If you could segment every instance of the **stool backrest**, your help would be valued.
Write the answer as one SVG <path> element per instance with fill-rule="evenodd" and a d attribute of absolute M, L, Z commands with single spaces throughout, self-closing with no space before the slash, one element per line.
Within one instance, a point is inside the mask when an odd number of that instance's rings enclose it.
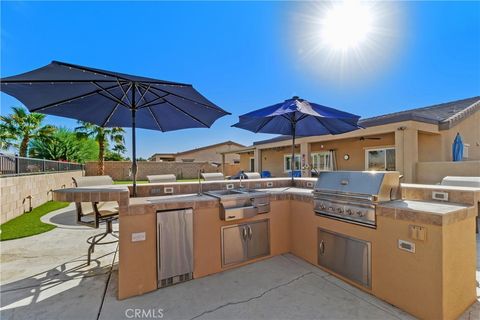
<path fill-rule="evenodd" d="M 73 179 L 76 186 L 77 187 L 99 186 L 104 185 L 113 185 L 113 181 L 111 177 L 107 175 L 103 175 L 105 176 L 88 176 L 76 178 L 71 178 Z"/>
<path fill-rule="evenodd" d="M 89 202 L 76 202 L 77 216 L 77 223 L 90 226 L 98 229 L 99 219 L 99 213 L 95 209 L 93 203 Z M 76 187 L 83 187 L 106 186 L 113 185 L 113 179 L 109 176 L 87 176 L 85 177 L 72 178 L 73 182 Z M 96 204 L 97 209 L 106 210 L 112 210 L 118 206 L 118 203 L 114 201 L 109 201 L 107 202 L 100 202 Z M 83 218 L 86 216 L 93 216 L 95 220 L 86 222 Z"/>
<path fill-rule="evenodd" d="M 159 183 L 172 182 L 176 182 L 176 176 L 173 174 L 166 174 L 164 175 L 147 175 L 147 179 L 149 183 Z"/>
<path fill-rule="evenodd" d="M 221 173 L 201 173 L 202 178 L 206 181 L 216 181 L 225 180 L 224 175 Z"/>

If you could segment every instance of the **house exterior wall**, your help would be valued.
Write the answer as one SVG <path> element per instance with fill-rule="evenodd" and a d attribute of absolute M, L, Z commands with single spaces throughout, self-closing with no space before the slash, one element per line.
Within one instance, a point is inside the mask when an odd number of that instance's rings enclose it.
<path fill-rule="evenodd" d="M 463 142 L 470 145 L 469 150 L 469 158 L 466 160 L 480 160 L 480 111 L 478 111 L 473 114 L 456 125 L 448 130 L 440 131 L 442 142 L 442 158 L 435 161 L 452 161 L 452 144 L 457 133 L 457 132 L 461 134 Z"/>
<path fill-rule="evenodd" d="M 434 134 L 423 132 L 418 132 L 418 143 L 419 147 L 418 154 L 418 161 L 421 162 L 439 161 L 443 161 L 442 142 L 442 138 L 440 134 Z"/>
<path fill-rule="evenodd" d="M 277 177 L 288 176 L 288 172 L 284 172 L 284 157 L 287 155 L 291 155 L 292 151 L 291 146 L 286 147 L 280 147 L 272 149 L 263 149 L 261 152 L 261 168 L 263 172 L 263 170 L 270 171 L 273 177 Z M 295 149 L 295 155 L 300 154 L 300 147 L 297 145 Z"/>
<path fill-rule="evenodd" d="M 247 153 L 241 153 L 240 156 L 240 166 L 239 170 L 248 171 L 250 170 L 250 159 L 253 158 L 254 158 L 254 152 L 249 152 Z"/>
<path fill-rule="evenodd" d="M 333 149 L 336 151 L 337 161 L 337 170 L 345 170 L 360 171 L 365 170 L 365 150 L 373 148 L 388 147 L 395 147 L 395 137 L 394 133 L 389 133 L 387 134 L 380 134 L 371 137 L 380 138 L 379 140 L 374 140 L 366 139 L 362 141 L 357 138 L 346 139 L 342 140 L 336 140 L 313 143 L 311 145 L 311 153 L 326 151 Z M 350 156 L 348 160 L 343 159 L 346 153 Z"/>
<path fill-rule="evenodd" d="M 473 161 L 464 161 L 454 162 L 450 161 L 432 162 L 417 162 L 416 167 L 417 174 L 416 181 L 417 183 L 428 184 L 436 184 L 440 182 L 446 175 L 453 176 L 480 176 L 480 160 L 475 160 Z"/>
<path fill-rule="evenodd" d="M 182 161 L 182 159 L 193 159 L 197 162 L 211 162 L 222 163 L 222 156 L 220 153 L 238 149 L 240 145 L 234 144 L 223 144 L 221 145 L 213 146 L 210 148 L 177 154 L 174 161 Z M 233 154 L 225 154 L 225 163 L 234 163 L 235 159 L 236 161 L 240 160 L 240 156 L 237 154 L 231 153 Z"/>

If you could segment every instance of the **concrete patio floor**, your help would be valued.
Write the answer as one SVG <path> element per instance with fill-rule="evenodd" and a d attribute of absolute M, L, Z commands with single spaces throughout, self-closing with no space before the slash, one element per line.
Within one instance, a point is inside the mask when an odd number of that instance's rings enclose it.
<path fill-rule="evenodd" d="M 92 264 L 86 267 L 87 237 L 101 231 L 75 225 L 73 205 L 45 216 L 42 220 L 57 224 L 58 228 L 40 235 L 1 243 L 1 264 L 0 283 L 1 319 L 158 319 L 162 316 L 166 319 L 412 319 L 408 314 L 378 299 L 355 288 L 290 254 L 279 256 L 236 269 L 181 284 L 122 301 L 116 299 L 117 271 L 117 245 L 99 246 L 94 254 Z M 480 302 L 476 302 L 461 319 L 480 319 Z M 477 278 L 480 282 L 480 272 L 477 267 Z M 480 243 L 480 237 L 477 237 L 477 251 Z M 480 267 L 480 253 L 476 258 Z M 480 287 L 476 294 L 480 297 Z"/>

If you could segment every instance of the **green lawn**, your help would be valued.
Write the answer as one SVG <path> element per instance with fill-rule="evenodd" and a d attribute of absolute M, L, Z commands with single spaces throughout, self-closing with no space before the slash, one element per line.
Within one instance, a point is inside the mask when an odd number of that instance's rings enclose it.
<path fill-rule="evenodd" d="M 130 180 L 118 180 L 114 181 L 114 184 L 132 184 L 132 181 Z M 137 180 L 137 184 L 145 184 L 149 182 L 145 180 Z"/>
<path fill-rule="evenodd" d="M 50 201 L 40 206 L 35 208 L 30 212 L 24 214 L 5 223 L 0 226 L 1 233 L 0 234 L 0 241 L 9 240 L 26 237 L 49 231 L 57 227 L 56 226 L 44 223 L 40 221 L 41 217 L 48 213 L 69 206 L 68 202 Z"/>

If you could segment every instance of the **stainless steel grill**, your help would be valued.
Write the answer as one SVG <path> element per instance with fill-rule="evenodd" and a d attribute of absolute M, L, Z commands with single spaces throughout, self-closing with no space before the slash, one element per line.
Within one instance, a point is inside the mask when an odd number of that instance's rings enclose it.
<path fill-rule="evenodd" d="M 348 222 L 370 227 L 376 227 L 376 205 L 381 202 L 390 201 L 398 199 L 400 195 L 400 173 L 391 171 L 385 172 L 363 171 L 335 171 L 333 172 L 321 172 L 316 183 L 314 191 L 314 209 L 317 215 L 323 216 Z"/>

